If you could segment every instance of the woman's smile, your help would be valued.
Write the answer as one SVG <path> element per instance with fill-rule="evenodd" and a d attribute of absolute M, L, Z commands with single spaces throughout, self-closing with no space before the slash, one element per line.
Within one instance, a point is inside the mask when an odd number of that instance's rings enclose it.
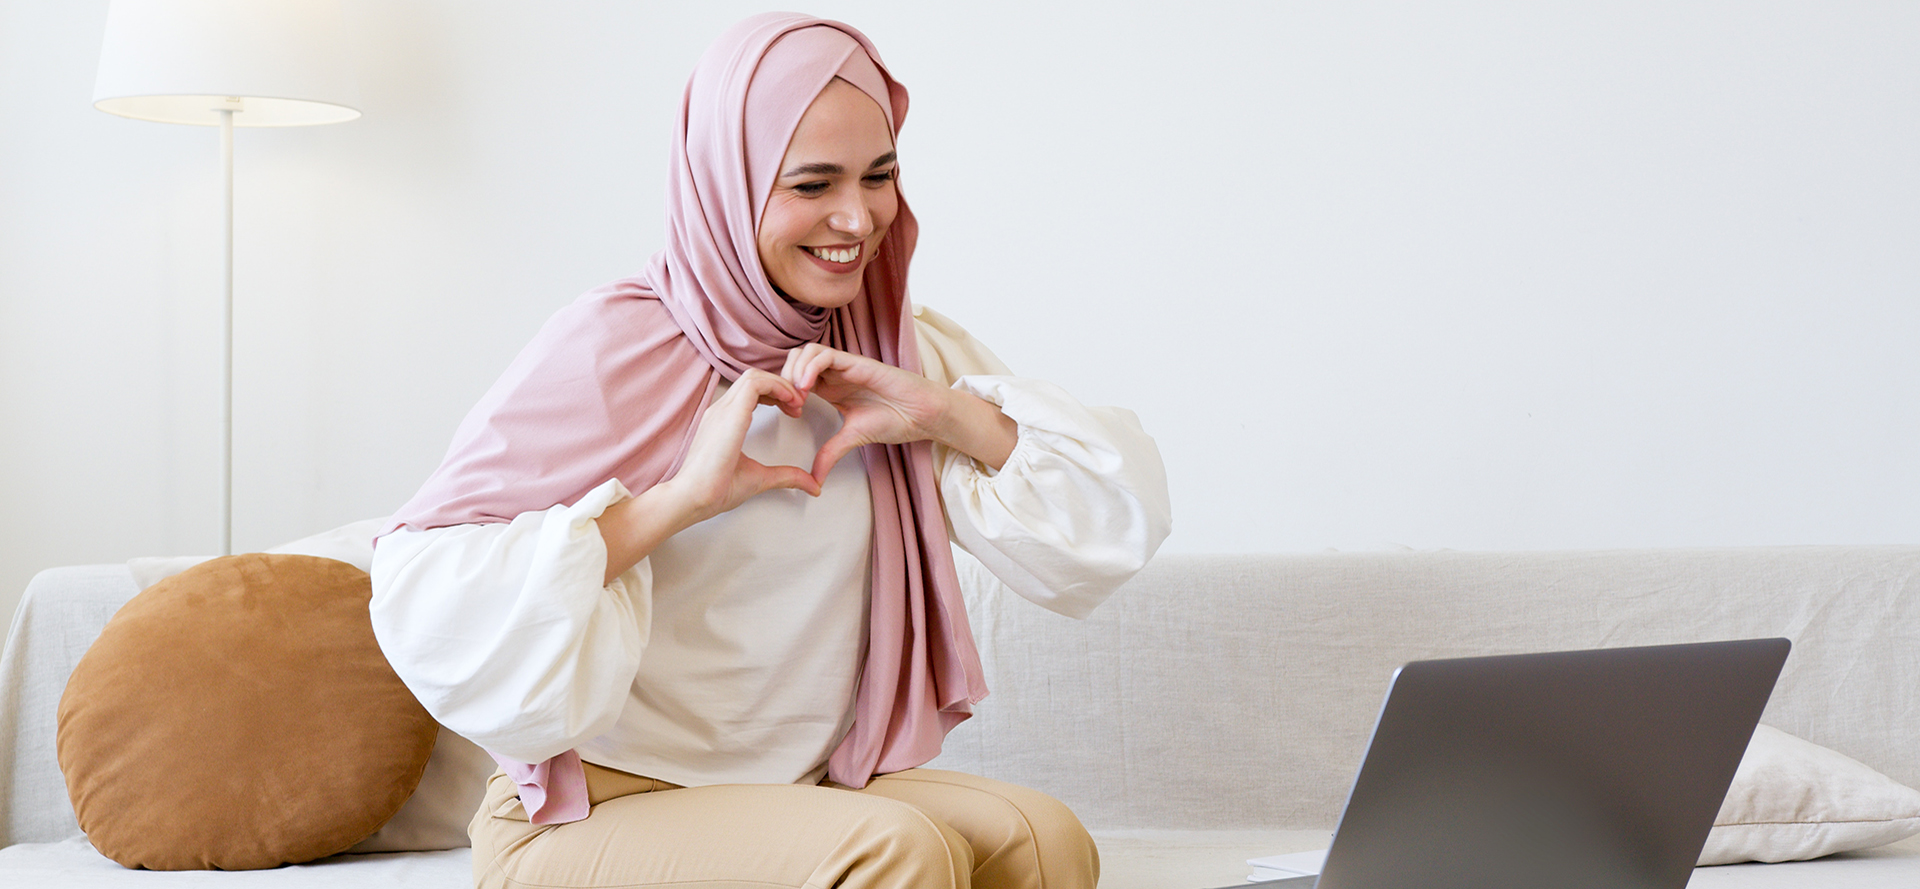
<path fill-rule="evenodd" d="M 818 247 L 808 246 L 801 248 L 830 271 L 839 272 L 852 271 L 858 268 L 862 252 L 862 244 L 856 243 L 851 245 L 828 247 Z"/>

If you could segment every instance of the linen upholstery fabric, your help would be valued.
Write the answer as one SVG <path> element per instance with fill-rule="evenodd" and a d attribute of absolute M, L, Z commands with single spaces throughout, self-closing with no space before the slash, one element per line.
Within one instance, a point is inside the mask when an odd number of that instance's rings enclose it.
<path fill-rule="evenodd" d="M 978 629 L 994 704 L 952 733 L 934 766 L 1046 789 L 1096 829 L 1329 829 L 1337 821 L 1395 667 L 1417 659 L 1783 636 L 1795 644 L 1761 721 L 1857 760 L 1908 786 L 1920 786 L 1920 707 L 1913 706 L 1920 670 L 1912 629 L 1920 624 L 1920 546 L 1845 546 L 1518 552 L 1339 552 L 1279 555 L 1161 554 L 1083 622 L 1032 609 L 995 577 L 970 562 L 960 565 L 973 625 Z"/>
<path fill-rule="evenodd" d="M 98 850 L 124 866 L 158 870 L 267 868 L 319 858 L 346 849 L 375 831 L 403 805 L 418 783 L 433 749 L 437 727 L 391 670 L 375 643 L 366 611 L 371 587 L 366 573 L 342 562 L 309 556 L 253 554 L 215 559 L 174 576 L 132 598 L 108 623 L 70 677 L 58 711 L 58 756 L 78 823 Z"/>
<path fill-rule="evenodd" d="M 1841 852 L 1876 847 L 1920 833 L 1920 790 L 1906 787 L 1856 760 L 1763 724 L 1756 729 L 1698 861 L 1702 865 L 1718 865 L 1749 861 L 1776 862 L 1817 858 Z"/>
<path fill-rule="evenodd" d="M 672 148 L 667 193 L 667 242 L 642 275 L 591 292 L 554 316 L 462 423 L 442 465 L 385 529 L 427 530 L 456 524 L 508 522 L 522 513 L 571 504 L 612 477 L 637 493 L 672 475 L 719 383 L 755 367 L 777 373 L 789 349 L 814 341 L 915 372 L 919 369 L 906 277 L 918 227 L 905 199 L 863 277 L 863 294 L 847 306 L 830 310 L 789 302 L 768 281 L 757 252 L 758 214 L 793 131 L 815 94 L 838 75 L 873 97 L 897 132 L 907 110 L 907 92 L 887 74 L 869 40 L 848 25 L 789 13 L 766 13 L 735 24 L 706 51 L 689 82 Z M 929 443 L 862 447 L 874 512 L 868 648 L 850 730 L 828 762 L 832 779 L 858 788 L 874 774 L 918 766 L 937 754 L 943 737 L 986 693 L 952 562 Z M 528 763 L 495 756 L 528 796 L 536 824 L 586 817 L 578 752 L 556 748 L 545 763 Z"/>
<path fill-rule="evenodd" d="M 1726 639 L 1764 623 L 1791 627 L 1799 642 L 1787 668 L 1797 679 L 1776 693 L 1768 721 L 1868 764 L 1907 785 L 1920 784 L 1912 739 L 1920 736 L 1920 709 L 1901 705 L 1920 684 L 1920 657 L 1910 631 L 1920 617 L 1920 545 L 1603 552 L 1165 555 L 1094 617 L 1097 632 L 1060 632 L 1080 623 L 1009 604 L 1006 621 L 976 624 L 984 652 L 1008 651 L 993 701 L 948 740 L 948 762 L 972 756 L 990 730 L 994 740 L 1032 744 L 1016 758 L 1053 796 L 1071 796 L 1100 845 L 1103 889 L 1230 885 L 1245 880 L 1245 858 L 1325 847 L 1331 822 L 1309 821 L 1290 801 L 1298 797 L 1318 806 L 1323 767 L 1301 768 L 1315 750 L 1348 751 L 1323 739 L 1344 736 L 1376 713 L 1384 683 L 1356 682 L 1366 699 L 1301 718 L 1306 701 L 1324 702 L 1327 678 L 1374 673 L 1379 662 L 1420 644 L 1407 625 L 1424 620 L 1429 644 L 1471 649 L 1479 625 L 1509 626 L 1512 609 L 1614 617 L 1620 633 L 1643 635 L 1656 623 L 1684 617 L 1679 634 Z M 94 889 L 151 889 L 157 881 L 187 889 L 288 889 L 292 887 L 471 887 L 469 850 L 335 857 L 271 871 L 152 873 L 122 869 L 89 846 L 74 820 L 54 754 L 57 699 L 74 665 L 114 612 L 138 592 L 124 564 L 51 568 L 29 582 L 0 657 L 0 846 L 0 885 Z M 1890 846 L 1783 864 L 1742 864 L 1696 869 L 1691 889 L 1909 889 L 1920 884 L 1920 836 Z M 1432 590 L 1416 620 L 1371 609 L 1335 615 L 1336 604 L 1370 581 Z M 1195 667 L 1250 670 L 1339 629 L 1348 645 L 1312 652 L 1333 659 L 1325 672 L 1282 670 L 1224 676 Z M 1017 722 L 1051 695 L 1063 709 L 1110 699 L 1115 706 L 1031 728 Z M 1111 753 L 1115 738 L 1131 741 L 1128 755 L 1100 761 L 1099 780 L 1112 790 L 1090 811 L 1085 746 Z M 1029 648 L 1053 648 L 1048 677 L 1013 675 Z M 1525 581 L 1499 595 L 1436 601 L 1443 594 L 1508 583 L 1507 576 Z M 1013 595 L 976 585 L 986 573 L 967 571 L 969 601 Z M 1490 634 L 1485 653 L 1512 651 L 1510 636 Z M 1126 649 L 1124 659 L 1104 654 L 1142 639 L 1150 622 L 1152 644 Z M 1222 780 L 1221 765 L 1245 756 L 1247 768 Z M 1110 643 L 1103 635 L 1126 624 L 1140 629 Z M 1156 730 L 1147 723 L 1184 717 L 1195 722 Z M 1605 636 L 1582 617 L 1581 639 Z M 1537 639 L 1556 638 L 1563 628 L 1542 625 Z M 1366 632 L 1376 625 L 1393 629 L 1388 639 Z M 1008 777 L 1009 755 L 990 774 Z M 1099 683 L 1125 684 L 1110 697 Z"/>

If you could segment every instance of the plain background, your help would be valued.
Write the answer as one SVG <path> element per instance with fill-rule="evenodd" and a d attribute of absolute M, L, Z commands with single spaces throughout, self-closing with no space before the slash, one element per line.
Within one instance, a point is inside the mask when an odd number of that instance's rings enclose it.
<path fill-rule="evenodd" d="M 1920 5 L 1909 2 L 1193 2 L 885 2 L 812 4 L 867 31 L 913 96 L 901 143 L 904 190 L 924 225 L 913 293 L 972 329 L 1020 373 L 1056 380 L 1088 402 L 1133 407 L 1166 455 L 1177 515 L 1169 552 L 1387 548 L 1519 549 L 1915 542 L 1920 536 Z M 590 287 L 636 271 L 661 243 L 665 146 L 686 74 L 708 41 L 758 3 L 361 0 L 349 4 L 365 117 L 347 125 L 238 132 L 236 546 L 252 550 L 393 510 L 437 464 L 456 422 L 548 314 Z M 42 567 L 218 549 L 219 262 L 218 132 L 120 119 L 90 108 L 106 0 L 0 1 L 0 607 Z"/>

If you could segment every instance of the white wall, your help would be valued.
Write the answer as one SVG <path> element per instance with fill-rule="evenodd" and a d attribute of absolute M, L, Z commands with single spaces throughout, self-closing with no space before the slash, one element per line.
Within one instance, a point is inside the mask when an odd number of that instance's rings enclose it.
<path fill-rule="evenodd" d="M 907 4 L 893 1 L 812 4 L 868 30 L 915 99 L 902 141 L 904 187 L 924 225 L 914 293 L 972 327 L 1019 370 L 1139 411 L 1169 460 L 1180 551 L 1408 547 L 1513 548 L 1911 542 L 1920 537 L 1920 120 L 1920 5 L 1901 2 L 1411 2 Z M 239 132 L 237 545 L 250 550 L 395 508 L 435 465 L 456 420 L 548 313 L 591 285 L 635 271 L 659 244 L 665 139 L 686 73 L 707 41 L 758 3 L 357 1 L 365 118 L 342 126 Z M 122 120 L 89 107 L 105 1 L 14 0 L 0 7 L 0 594 L 0 606 L 40 567 L 217 548 L 219 229 L 215 131 Z"/>

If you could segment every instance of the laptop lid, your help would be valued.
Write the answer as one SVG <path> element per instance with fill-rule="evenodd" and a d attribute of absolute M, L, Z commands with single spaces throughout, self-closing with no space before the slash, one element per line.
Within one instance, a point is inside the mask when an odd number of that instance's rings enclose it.
<path fill-rule="evenodd" d="M 1790 648 L 1788 639 L 1755 640 L 1411 662 L 1397 670 L 1317 883 L 1318 889 L 1535 889 L 1678 889 L 1686 883 Z"/>

